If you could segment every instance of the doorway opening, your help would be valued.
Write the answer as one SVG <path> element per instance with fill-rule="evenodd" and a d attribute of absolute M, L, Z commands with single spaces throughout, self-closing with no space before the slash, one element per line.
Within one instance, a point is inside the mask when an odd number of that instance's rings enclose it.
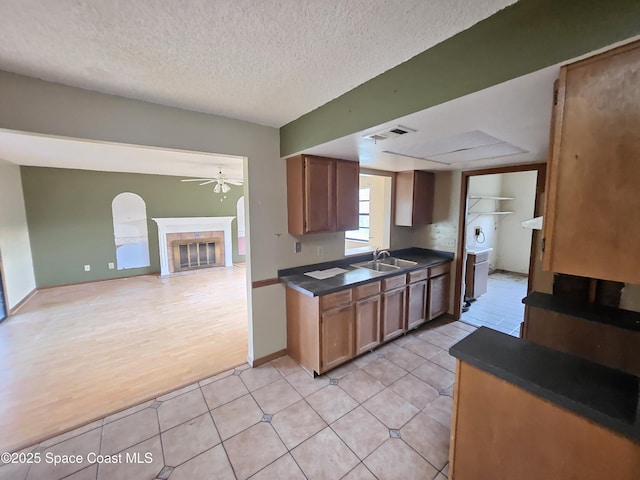
<path fill-rule="evenodd" d="M 5 292 L 5 287 L 3 278 L 3 274 L 2 261 L 0 257 L 0 323 L 8 316 L 8 310 L 6 297 Z"/>
<path fill-rule="evenodd" d="M 535 217 L 538 210 L 538 194 L 544 183 L 544 164 L 496 168 L 476 171 L 463 172 L 462 181 L 460 228 L 458 254 L 460 259 L 456 284 L 456 316 L 466 323 L 491 328 L 516 337 L 520 336 L 520 326 L 524 319 L 524 306 L 521 301 L 530 291 L 529 273 L 534 256 L 534 230 L 524 227 L 522 223 Z"/>

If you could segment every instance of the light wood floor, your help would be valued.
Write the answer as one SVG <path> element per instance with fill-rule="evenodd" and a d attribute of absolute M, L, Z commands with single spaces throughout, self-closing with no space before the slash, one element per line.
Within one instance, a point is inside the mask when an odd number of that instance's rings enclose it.
<path fill-rule="evenodd" d="M 162 279 L 155 276 L 147 276 L 41 290 L 14 316 L 0 324 L 0 453 L 23 447 L 214 374 L 245 362 L 247 357 L 247 331 L 246 272 L 243 265 Z"/>

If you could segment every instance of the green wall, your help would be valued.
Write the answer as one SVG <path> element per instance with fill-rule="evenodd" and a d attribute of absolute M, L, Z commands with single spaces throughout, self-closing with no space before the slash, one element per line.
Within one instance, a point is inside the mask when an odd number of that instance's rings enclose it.
<path fill-rule="evenodd" d="M 236 216 L 236 202 L 243 194 L 243 187 L 233 186 L 221 203 L 221 195 L 213 193 L 212 187 L 199 186 L 195 183 L 181 183 L 179 177 L 155 175 L 103 172 L 22 166 L 21 173 L 37 288 L 43 287 L 139 275 L 159 272 L 157 225 L 150 218 L 155 217 Z M 150 267 L 122 270 L 108 270 L 108 262 L 116 262 L 111 206 L 113 198 L 121 192 L 131 192 L 140 195 L 145 201 L 147 210 L 150 259 Z M 233 260 L 242 262 L 246 258 L 237 254 L 237 220 L 232 222 Z M 91 272 L 84 272 L 84 264 L 91 264 Z"/>
<path fill-rule="evenodd" d="M 280 156 L 288 156 L 306 149 L 457 98 L 541 69 L 640 34 L 640 0 L 521 0 L 477 24 L 374 78 L 320 107 L 283 126 L 280 131 Z"/>

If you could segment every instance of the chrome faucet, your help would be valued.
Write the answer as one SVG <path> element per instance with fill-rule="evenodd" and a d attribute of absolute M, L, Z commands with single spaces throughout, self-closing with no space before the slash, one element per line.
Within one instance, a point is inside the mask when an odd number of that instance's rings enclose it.
<path fill-rule="evenodd" d="M 382 258 L 383 260 L 386 256 L 387 258 L 391 256 L 390 252 L 387 250 L 382 250 L 378 252 L 377 248 L 376 247 L 373 253 L 373 260 L 376 261 L 380 260 Z"/>

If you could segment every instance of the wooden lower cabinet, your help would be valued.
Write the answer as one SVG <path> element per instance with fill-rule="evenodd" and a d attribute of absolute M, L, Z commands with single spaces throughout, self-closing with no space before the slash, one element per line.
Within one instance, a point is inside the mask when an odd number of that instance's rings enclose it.
<path fill-rule="evenodd" d="M 381 299 L 379 294 L 372 297 L 357 301 L 355 305 L 355 354 L 358 355 L 367 351 L 371 350 L 380 344 L 380 329 Z"/>
<path fill-rule="evenodd" d="M 430 320 L 447 312 L 449 308 L 450 292 L 450 274 L 448 270 L 451 266 L 449 264 L 445 264 L 447 268 L 446 274 L 445 272 L 436 276 L 432 276 L 429 280 L 428 295 L 428 306 L 427 319 Z"/>
<path fill-rule="evenodd" d="M 395 290 L 385 291 L 382 295 L 382 341 L 384 342 L 394 338 L 405 332 L 405 313 L 406 289 L 404 286 Z"/>
<path fill-rule="evenodd" d="M 432 267 L 435 278 L 427 278 L 432 272 L 431 268 L 385 278 L 380 281 L 373 281 L 356 287 L 317 297 L 311 297 L 291 288 L 286 288 L 287 314 L 287 353 L 310 373 L 321 374 L 346 362 L 358 355 L 371 350 L 380 344 L 392 339 L 430 319 L 447 311 L 449 303 L 449 264 Z"/>
<path fill-rule="evenodd" d="M 426 313 L 428 289 L 428 280 L 421 281 L 411 284 L 407 287 L 407 330 L 410 330 L 418 326 L 426 321 Z"/>
<path fill-rule="evenodd" d="M 323 372 L 335 367 L 353 358 L 354 354 L 354 305 L 343 306 L 321 312 L 321 358 L 320 367 Z"/>

